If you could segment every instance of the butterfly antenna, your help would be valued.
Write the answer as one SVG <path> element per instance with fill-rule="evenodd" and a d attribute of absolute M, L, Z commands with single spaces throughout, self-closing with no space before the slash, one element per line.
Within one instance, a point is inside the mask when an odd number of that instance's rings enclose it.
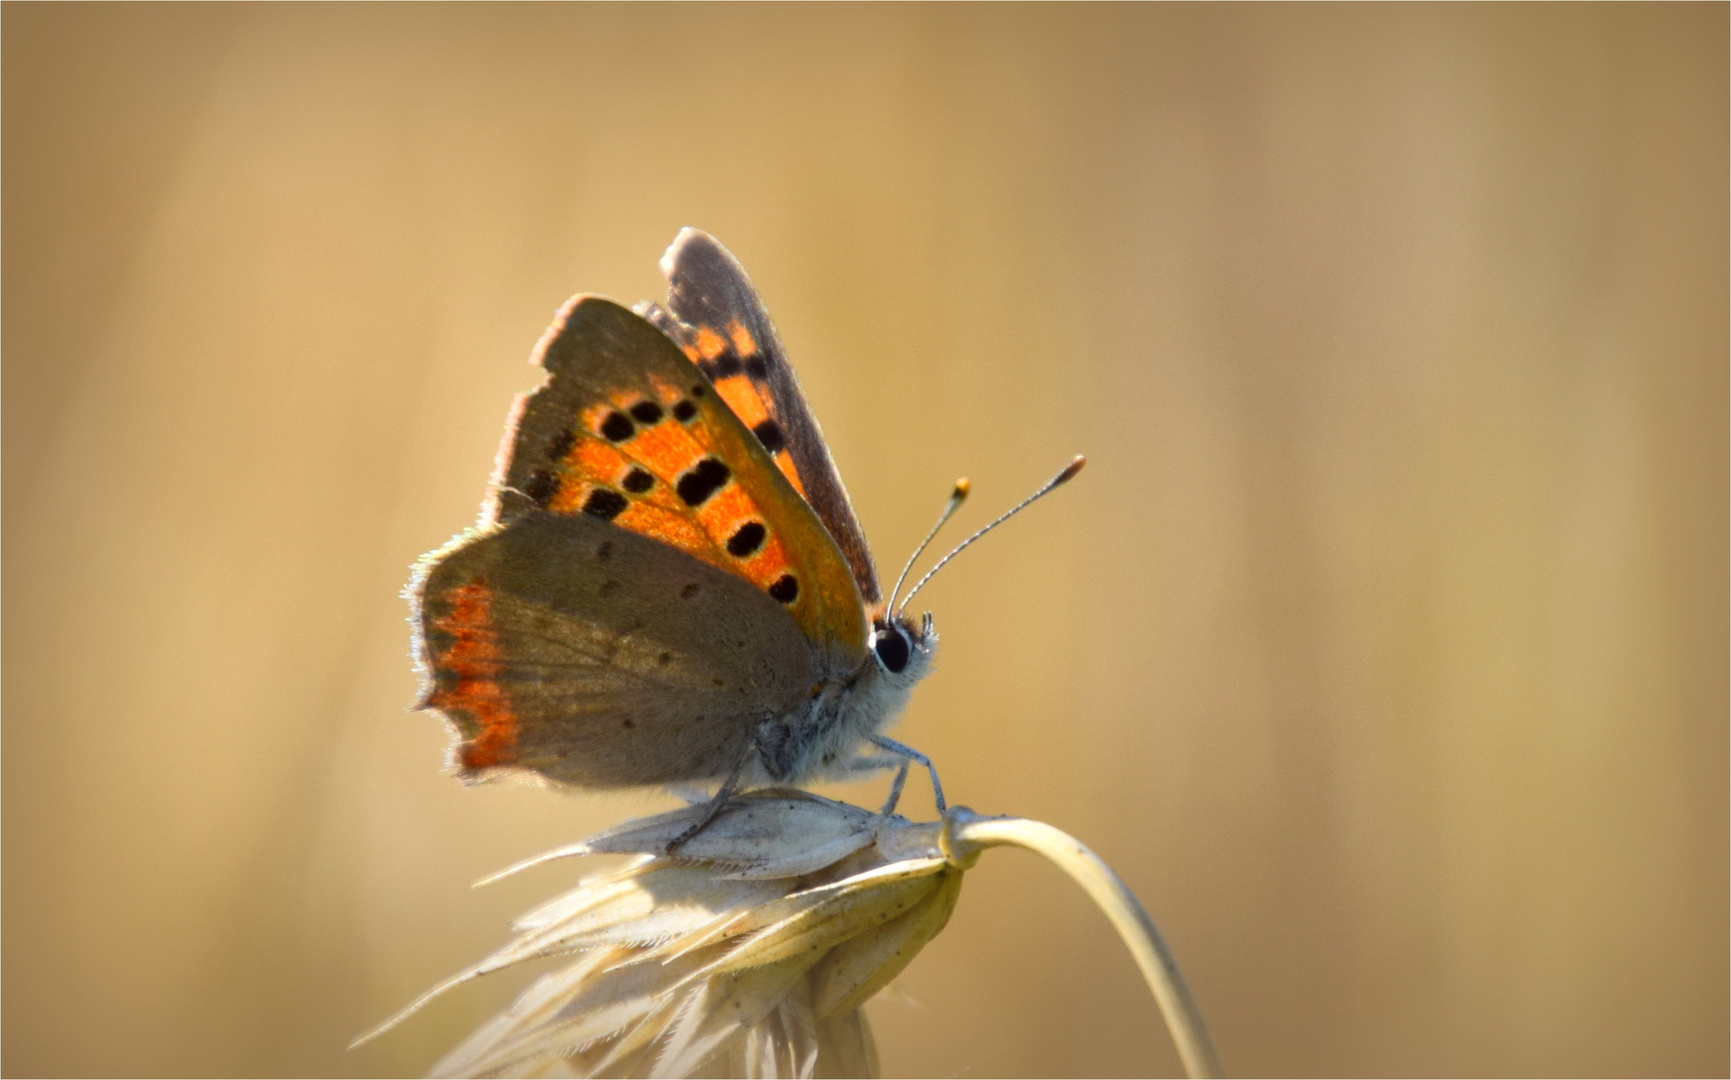
<path fill-rule="evenodd" d="M 914 564 L 939 531 L 959 507 L 969 494 L 971 486 L 966 477 L 957 479 L 953 492 L 937 521 L 911 556 L 897 580 L 888 600 L 885 610 L 894 612 L 895 608 L 895 597 L 908 576 Z"/>
<path fill-rule="evenodd" d="M 1086 464 L 1086 458 L 1079 455 L 1052 479 L 1028 497 L 966 539 L 942 559 L 918 581 L 896 611 L 904 610 L 913 598 L 938 571 L 967 547 L 1033 503 L 1073 478 Z"/>

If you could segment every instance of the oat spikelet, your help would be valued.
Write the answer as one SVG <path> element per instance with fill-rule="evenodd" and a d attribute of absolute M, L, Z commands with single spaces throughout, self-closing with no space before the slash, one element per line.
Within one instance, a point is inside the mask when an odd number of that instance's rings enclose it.
<path fill-rule="evenodd" d="M 985 818 L 954 806 L 941 822 L 915 823 L 795 791 L 768 789 L 737 797 L 672 856 L 663 854 L 705 811 L 698 805 L 632 822 L 512 868 L 508 873 L 557 858 L 593 854 L 636 854 L 623 868 L 595 876 L 517 920 L 512 943 L 438 986 L 356 1044 L 388 1030 L 432 997 L 473 978 L 535 957 L 575 953 L 575 962 L 534 982 L 513 1004 L 433 1066 L 435 1076 L 862 1077 L 878 1075 L 877 1055 L 861 1006 L 900 973 L 950 919 L 965 874 L 986 846 L 1013 844 L 1041 852 L 1082 884 L 1120 931 L 1152 986 L 1191 1075 L 1220 1075 L 1218 1059 L 1172 955 L 1129 890 L 1087 848 L 1047 825 L 1010 818 Z"/>
<path fill-rule="evenodd" d="M 740 796 L 673 857 L 657 855 L 702 812 L 699 806 L 636 821 L 506 871 L 572 855 L 634 852 L 640 857 L 618 870 L 591 878 L 519 919 L 512 943 L 438 987 L 365 1038 L 381 1033 L 435 995 L 472 978 L 541 955 L 576 953 L 577 963 L 539 979 L 504 1013 L 485 1025 L 433 1068 L 438 1076 L 532 1075 L 549 1071 L 580 1076 L 876 1076 L 877 1055 L 860 1005 L 897 975 L 946 922 L 957 899 L 962 874 L 938 849 L 940 823 L 914 824 L 800 792 L 772 791 Z"/>

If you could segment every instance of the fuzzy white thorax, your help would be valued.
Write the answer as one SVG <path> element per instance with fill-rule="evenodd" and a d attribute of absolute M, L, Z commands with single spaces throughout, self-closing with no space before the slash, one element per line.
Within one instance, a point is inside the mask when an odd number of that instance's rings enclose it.
<path fill-rule="evenodd" d="M 911 645 L 904 668 L 893 672 L 871 650 L 858 671 L 826 681 L 803 710 L 785 722 L 775 720 L 760 726 L 760 742 L 765 752 L 754 758 L 743 776 L 749 787 L 849 779 L 864 770 L 892 765 L 865 741 L 890 725 L 906 707 L 912 688 L 930 672 L 939 638 L 928 612 L 917 626 L 900 619 L 896 620 Z M 767 756 L 779 762 L 781 776 L 764 760 Z"/>

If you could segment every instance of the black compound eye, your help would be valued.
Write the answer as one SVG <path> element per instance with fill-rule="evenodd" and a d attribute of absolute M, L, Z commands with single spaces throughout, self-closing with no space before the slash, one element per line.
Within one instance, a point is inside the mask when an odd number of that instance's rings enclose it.
<path fill-rule="evenodd" d="M 879 632 L 874 637 L 873 647 L 878 660 L 889 673 L 900 673 L 905 669 L 909 661 L 911 653 L 910 645 L 905 634 L 898 628 L 893 627 Z"/>

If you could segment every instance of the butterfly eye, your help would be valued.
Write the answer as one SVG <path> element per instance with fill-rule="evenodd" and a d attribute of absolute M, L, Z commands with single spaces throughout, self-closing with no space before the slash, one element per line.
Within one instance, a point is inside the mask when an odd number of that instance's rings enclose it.
<path fill-rule="evenodd" d="M 873 648 L 879 663 L 889 672 L 893 674 L 902 672 L 907 666 L 911 652 L 910 645 L 904 633 L 897 626 L 878 631 L 874 636 Z"/>

